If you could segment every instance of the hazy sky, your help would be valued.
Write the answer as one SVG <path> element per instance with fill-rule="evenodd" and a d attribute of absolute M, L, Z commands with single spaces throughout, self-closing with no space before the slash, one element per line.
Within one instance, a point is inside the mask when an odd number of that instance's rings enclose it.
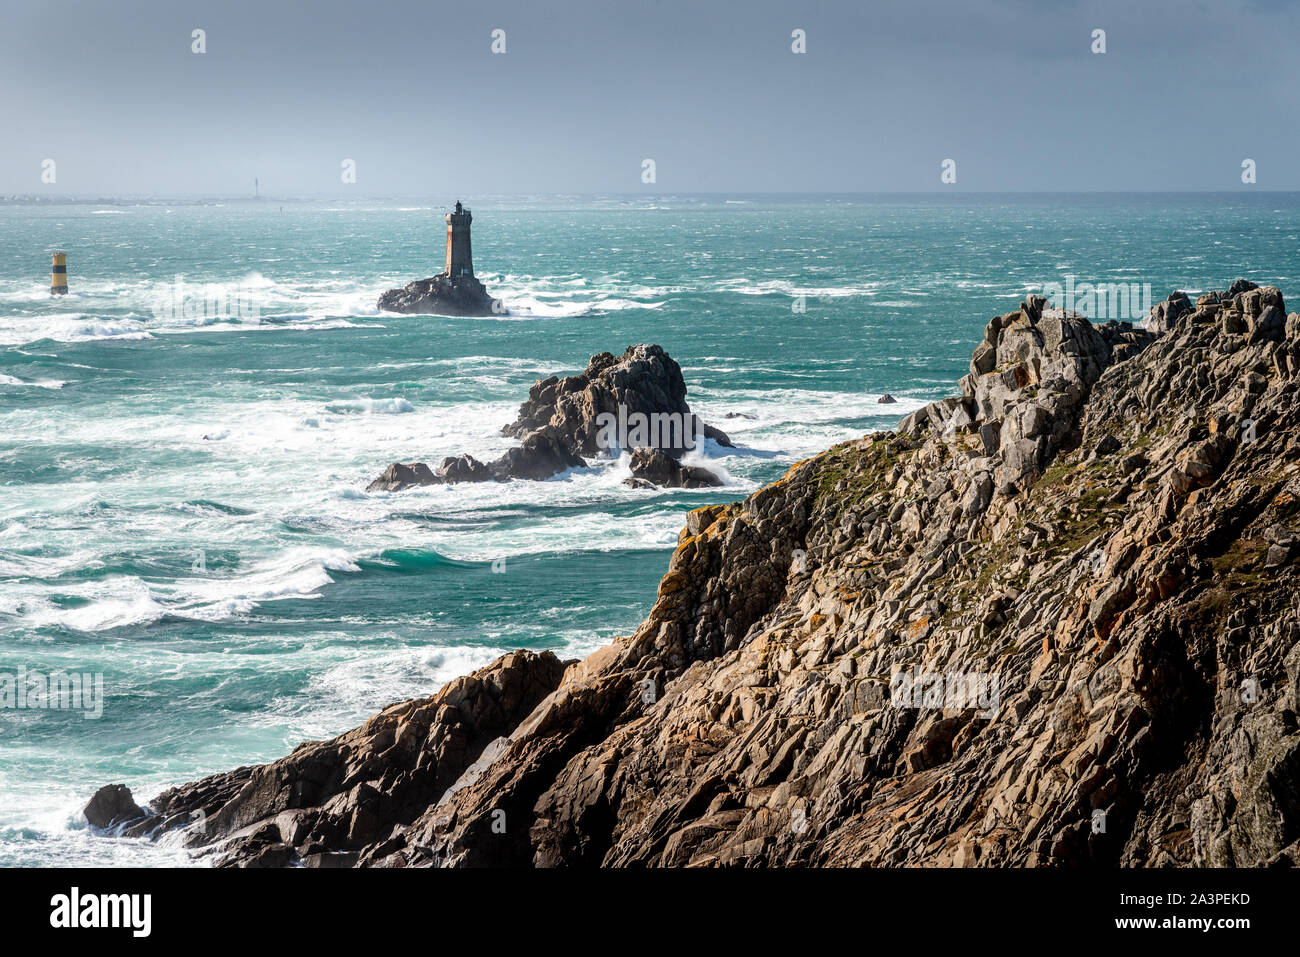
<path fill-rule="evenodd" d="M 1300 35 L 1300 12 L 1290 0 L 1031 2 L 1027 0 L 640 0 L 476 0 L 454 4 L 431 0 L 59 0 L 0 0 L 0 193 L 235 195 L 250 192 L 255 175 L 268 195 L 385 196 L 547 192 L 842 191 L 940 190 L 941 161 L 955 159 L 958 190 L 1240 189 L 1243 158 L 1257 161 L 1257 189 L 1300 189 L 1300 85 L 1293 62 Z M 791 53 L 791 31 L 806 30 L 806 54 Z M 506 31 L 506 54 L 491 53 L 492 30 Z M 356 161 L 356 185 L 340 182 L 344 159 Z M 1106 53 L 1091 53 L 1092 30 L 1106 30 Z M 190 52 L 195 28 L 206 30 L 207 53 Z M 44 159 L 56 160 L 56 184 L 40 182 Z M 656 183 L 642 184 L 642 160 L 656 162 Z"/>

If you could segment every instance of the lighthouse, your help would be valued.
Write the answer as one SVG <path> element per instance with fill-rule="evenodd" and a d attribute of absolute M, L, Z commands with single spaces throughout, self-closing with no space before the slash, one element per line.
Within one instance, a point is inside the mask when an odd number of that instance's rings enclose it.
<path fill-rule="evenodd" d="M 507 313 L 504 303 L 491 297 L 473 272 L 470 231 L 472 216 L 470 210 L 457 201 L 453 211 L 444 216 L 447 225 L 445 269 L 436 276 L 414 281 L 399 289 L 390 289 L 381 295 L 377 306 L 382 310 L 410 314 L 473 316 L 503 315 Z"/>
<path fill-rule="evenodd" d="M 453 211 L 445 216 L 447 226 L 445 274 L 454 284 L 464 277 L 473 277 L 470 229 L 472 218 L 471 212 L 458 200 Z"/>

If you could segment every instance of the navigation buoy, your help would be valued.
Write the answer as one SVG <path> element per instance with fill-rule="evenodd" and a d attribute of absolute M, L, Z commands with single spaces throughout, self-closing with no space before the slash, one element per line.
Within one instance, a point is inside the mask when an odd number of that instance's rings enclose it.
<path fill-rule="evenodd" d="M 68 294 L 66 259 L 66 253 L 55 253 L 51 256 L 53 260 L 51 286 L 51 295 L 64 295 Z"/>

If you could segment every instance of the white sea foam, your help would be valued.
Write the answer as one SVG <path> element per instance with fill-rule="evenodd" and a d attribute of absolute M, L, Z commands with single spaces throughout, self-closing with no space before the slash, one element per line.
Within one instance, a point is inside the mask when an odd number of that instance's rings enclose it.
<path fill-rule="evenodd" d="M 261 603 L 289 599 L 310 599 L 318 597 L 321 590 L 335 581 L 330 572 L 358 572 L 359 567 L 348 553 L 341 550 L 322 550 L 314 548 L 297 548 L 254 566 L 249 572 L 226 578 L 213 577 L 181 579 L 175 583 L 174 591 L 179 601 L 170 609 L 171 613 L 198 620 L 219 621 L 247 615 Z"/>
<path fill-rule="evenodd" d="M 44 340 L 70 343 L 111 339 L 141 339 L 158 334 L 175 334 L 268 327 L 313 330 L 351 327 L 351 319 L 378 316 L 378 291 L 369 283 L 341 279 L 277 281 L 256 272 L 225 279 L 185 276 L 133 281 L 99 281 L 77 277 L 68 296 L 51 299 L 47 286 L 0 282 L 0 302 L 28 307 L 16 314 L 0 317 L 0 345 L 17 345 Z M 54 311 L 51 306 L 62 306 L 64 311 Z"/>
<path fill-rule="evenodd" d="M 644 302 L 632 300 L 615 298 L 605 298 L 597 301 L 594 305 L 594 309 L 605 311 L 616 311 L 636 309 L 642 309 L 651 310 L 658 309 L 665 305 L 665 301 L 651 302 Z"/>
<path fill-rule="evenodd" d="M 784 280 L 767 280 L 755 282 L 746 278 L 736 278 L 721 281 L 716 284 L 715 291 L 751 296 L 771 295 L 798 296 L 821 299 L 832 299 L 874 296 L 886 283 L 874 282 L 844 286 L 807 286 Z"/>
<path fill-rule="evenodd" d="M 385 414 L 401 414 L 414 412 L 415 408 L 409 401 L 401 397 L 389 397 L 385 398 L 363 398 L 337 401 L 329 403 L 326 408 L 332 412 L 359 412 L 370 415 Z"/>
<path fill-rule="evenodd" d="M 255 329 L 267 327 L 314 331 L 357 327 L 355 320 L 381 316 L 376 301 L 383 288 L 406 281 L 395 276 L 377 281 L 371 277 L 296 280 L 270 277 L 257 271 L 237 277 L 221 278 L 181 275 L 129 281 L 102 281 L 81 277 L 74 278 L 70 295 L 51 301 L 48 287 L 32 283 L 0 282 L 0 302 L 29 306 L 19 314 L 0 317 L 0 345 L 17 345 L 44 340 L 70 343 L 114 339 L 142 339 L 161 334 L 173 335 Z M 691 287 L 651 285 L 628 280 L 617 274 L 590 279 L 576 275 L 557 277 L 483 274 L 482 279 L 507 309 L 498 319 L 560 319 L 584 317 L 594 312 L 660 309 L 667 297 Z M 51 305 L 77 308 L 79 312 L 51 311 Z"/>
<path fill-rule="evenodd" d="M 151 338 L 143 321 L 131 319 L 96 319 L 82 313 L 64 313 L 41 316 L 12 316 L 0 317 L 0 345 L 17 345 L 49 339 L 59 342 L 72 343 L 113 339 L 122 340 L 138 340 Z"/>
<path fill-rule="evenodd" d="M 0 373 L 0 386 L 32 387 L 50 389 L 59 389 L 66 385 L 65 381 L 49 379 L 31 380 L 25 380 L 11 375 Z"/>
<path fill-rule="evenodd" d="M 72 608 L 48 608 L 33 615 L 33 623 L 40 627 L 55 626 L 78 632 L 96 632 L 131 626 L 136 626 L 156 621 L 166 613 L 166 609 L 155 599 L 144 583 L 137 580 L 106 579 L 101 585 L 132 597 L 121 598 L 102 597 L 84 606 Z"/>
<path fill-rule="evenodd" d="M 211 859 L 195 858 L 176 841 L 123 840 L 95 832 L 87 826 L 81 811 L 86 802 L 85 780 L 68 780 L 68 775 L 61 775 L 62 780 L 43 781 L 39 788 L 25 787 L 0 775 L 0 788 L 6 796 L 6 821 L 0 828 L 0 867 L 47 867 L 54 863 L 71 863 L 85 867 L 154 867 L 209 866 Z"/>
<path fill-rule="evenodd" d="M 593 307 L 590 303 L 563 301 L 546 301 L 533 296 L 508 296 L 503 294 L 499 297 L 504 302 L 506 309 L 505 317 L 543 318 L 574 318 L 584 316 L 590 313 Z"/>
<path fill-rule="evenodd" d="M 337 733 L 337 729 L 356 721 L 357 716 L 371 714 L 392 703 L 431 695 L 448 682 L 488 664 L 506 652 L 506 647 L 473 645 L 448 648 L 400 647 L 372 651 L 362 656 L 350 656 L 316 671 L 310 680 L 305 694 L 275 702 L 271 711 L 280 720 L 292 720 L 305 736 L 322 738 Z"/>
<path fill-rule="evenodd" d="M 361 569 L 345 550 L 298 547 L 253 564 L 249 569 L 229 574 L 214 566 L 209 573 L 174 579 L 164 584 L 150 583 L 133 576 L 117 576 L 62 585 L 63 590 L 87 602 L 75 607 L 63 607 L 29 597 L 14 602 L 12 614 L 24 617 L 37 627 L 57 627 L 77 632 L 91 633 L 151 624 L 167 617 L 213 622 L 229 620 L 249 615 L 259 604 L 288 599 L 310 599 L 319 597 L 321 590 L 335 581 L 331 573 L 355 573 Z"/>

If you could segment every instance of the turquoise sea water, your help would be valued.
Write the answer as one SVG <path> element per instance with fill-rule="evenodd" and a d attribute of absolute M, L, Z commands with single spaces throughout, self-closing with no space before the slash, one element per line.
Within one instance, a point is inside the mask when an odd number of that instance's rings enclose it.
<path fill-rule="evenodd" d="M 185 859 L 177 849 L 94 837 L 79 821 L 79 808 L 101 783 L 127 781 L 143 801 L 167 785 L 284 754 L 300 741 L 342 732 L 392 701 L 423 694 L 519 645 L 576 657 L 635 627 L 648 609 L 687 509 L 740 497 L 830 444 L 888 426 L 923 403 L 952 392 L 989 317 L 1014 307 L 1030 288 L 1067 281 L 1149 283 L 1157 300 L 1179 287 L 1194 294 L 1244 276 L 1300 298 L 1300 196 L 1278 193 L 1183 196 L 501 198 L 473 201 L 475 268 L 511 314 L 491 319 L 380 316 L 373 305 L 380 291 L 441 269 L 444 203 L 285 203 L 0 207 L 0 671 L 102 673 L 104 714 L 94 721 L 75 711 L 0 709 L 0 864 L 171 863 Z M 486 459 L 511 444 L 499 435 L 537 377 L 579 371 L 592 353 L 656 341 L 682 364 L 694 409 L 732 435 L 737 449 L 708 448 L 708 465 L 728 478 L 724 490 L 658 492 L 624 487 L 625 465 L 604 461 L 544 483 L 519 482 L 366 494 L 363 487 L 390 462 L 469 452 Z M 48 297 L 49 252 L 67 250 L 71 296 Z M 243 311 L 220 316 L 218 292 Z"/>

